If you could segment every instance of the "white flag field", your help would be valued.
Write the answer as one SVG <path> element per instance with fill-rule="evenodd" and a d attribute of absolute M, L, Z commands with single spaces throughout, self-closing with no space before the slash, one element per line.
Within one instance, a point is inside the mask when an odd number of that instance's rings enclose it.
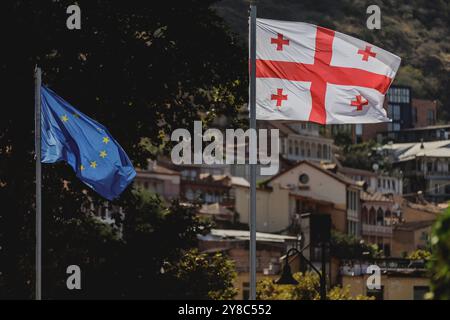
<path fill-rule="evenodd" d="M 368 123 L 386 122 L 390 121 L 383 106 L 385 94 L 393 81 L 401 62 L 398 56 L 366 42 L 332 30 L 305 23 L 260 19 L 256 21 L 256 118 L 260 120 L 289 120 L 308 121 L 323 124 Z"/>

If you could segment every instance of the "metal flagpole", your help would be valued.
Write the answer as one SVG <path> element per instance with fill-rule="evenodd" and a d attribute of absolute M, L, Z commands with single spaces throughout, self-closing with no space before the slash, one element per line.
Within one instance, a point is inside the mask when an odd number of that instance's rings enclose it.
<path fill-rule="evenodd" d="M 42 215 L 41 208 L 42 204 L 41 199 L 41 100 L 40 96 L 41 80 L 41 69 L 36 66 L 35 71 L 35 144 L 36 166 L 36 225 L 35 229 L 36 235 L 35 262 L 35 300 L 41 300 L 42 296 L 41 288 L 42 284 L 41 282 L 42 278 L 42 263 L 41 259 L 42 255 Z"/>
<path fill-rule="evenodd" d="M 256 300 L 256 168 L 257 170 L 256 163 L 250 163 L 250 246 L 249 250 L 250 270 L 250 300 Z M 256 20 L 257 8 L 255 3 L 253 0 L 250 5 L 250 74 L 250 131 L 256 130 Z M 257 145 L 256 142 L 249 145 L 252 146 L 256 149 Z M 250 152 L 256 154 L 258 150 L 250 150 Z M 256 160 L 256 156 L 252 158 Z"/>

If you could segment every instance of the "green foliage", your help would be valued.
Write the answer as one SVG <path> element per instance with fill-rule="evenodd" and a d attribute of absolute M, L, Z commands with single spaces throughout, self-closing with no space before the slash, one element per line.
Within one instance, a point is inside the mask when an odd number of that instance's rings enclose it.
<path fill-rule="evenodd" d="M 450 209 L 447 209 L 438 219 L 434 225 L 431 239 L 432 251 L 432 257 L 430 261 L 432 277 L 431 278 L 431 285 L 432 297 L 435 299 L 446 300 L 450 300 Z"/>
<path fill-rule="evenodd" d="M 9 49 L 0 51 L 0 67 L 4 80 L 2 102 L 4 106 L 0 120 L 0 242 L 0 298 L 31 298 L 34 290 L 34 208 L 33 71 L 36 64 L 43 68 L 43 82 L 83 112 L 105 125 L 131 158 L 135 165 L 145 165 L 148 158 L 168 148 L 167 140 L 174 128 L 192 129 L 193 120 L 210 120 L 224 114 L 233 120 L 238 109 L 247 98 L 247 57 L 243 48 L 228 31 L 222 20 L 210 8 L 213 0 L 191 0 L 180 3 L 167 2 L 141 2 L 131 5 L 124 1 L 88 0 L 76 1 L 82 10 L 82 30 L 71 31 L 66 28 L 66 8 L 74 2 L 69 0 L 33 2 L 20 0 L 6 0 L 1 3 L 6 14 L 0 21 L 0 32 L 4 47 Z M 123 225 L 123 239 L 118 239 L 118 229 L 99 224 L 80 208 L 92 200 L 96 205 L 105 204 L 102 199 L 79 181 L 67 165 L 60 163 L 43 166 L 44 265 L 43 294 L 47 298 L 76 296 L 64 289 L 65 267 L 80 262 L 86 282 L 80 295 L 85 298 L 108 297 L 181 297 L 186 290 L 174 290 L 159 273 L 161 266 L 167 262 L 176 264 L 185 252 L 195 246 L 196 233 L 207 229 L 178 203 L 166 209 L 155 199 L 136 198 L 128 189 L 114 205 L 123 205 L 127 213 Z"/>
<path fill-rule="evenodd" d="M 431 252 L 426 250 L 419 249 L 410 253 L 407 257 L 408 259 L 417 260 L 430 260 L 431 256 L 432 256 Z"/>
<path fill-rule="evenodd" d="M 135 191 L 130 197 L 129 201 L 122 204 L 127 213 L 119 228 L 104 223 L 89 215 L 78 212 L 78 218 L 64 219 L 46 219 L 44 244 L 43 292 L 46 299 L 58 298 L 71 299 L 75 298 L 94 299 L 104 298 L 169 299 L 228 299 L 236 295 L 232 284 L 235 277 L 233 262 L 219 254 L 208 256 L 197 251 L 197 234 L 207 232 L 210 226 L 197 219 L 193 208 L 182 206 L 175 202 L 169 207 L 164 207 L 159 199 L 143 191 Z M 31 298 L 33 286 L 34 265 L 32 248 L 18 257 L 21 262 L 15 272 L 3 273 L 0 285 L 0 298 L 23 297 Z M 80 266 L 82 273 L 82 291 L 68 291 L 65 284 L 67 266 L 73 264 Z"/>
<path fill-rule="evenodd" d="M 342 138 L 346 136 L 339 136 L 335 139 L 336 143 L 340 145 L 342 149 L 340 156 L 340 160 L 343 165 L 346 166 L 359 169 L 373 171 L 373 165 L 378 164 L 378 170 L 382 170 L 392 172 L 393 168 L 389 159 L 384 157 L 380 150 L 380 145 L 372 140 L 365 142 L 356 144 L 352 142 L 350 138 Z"/>
<path fill-rule="evenodd" d="M 331 256 L 341 259 L 347 259 L 370 258 L 379 257 L 381 254 L 376 246 L 372 245 L 368 245 L 352 236 L 339 232 L 333 230 L 331 236 Z"/>
<path fill-rule="evenodd" d="M 237 275 L 235 271 L 234 264 L 231 260 L 226 259 L 220 252 L 209 256 L 205 254 L 200 254 L 197 249 L 192 249 L 184 254 L 184 255 L 176 265 L 168 266 L 168 272 L 174 273 L 174 281 L 179 286 L 181 290 L 185 290 L 182 296 L 185 299 L 203 299 L 208 298 L 218 300 L 234 298 L 237 293 L 233 281 Z"/>
<path fill-rule="evenodd" d="M 334 287 L 329 291 L 327 296 L 329 300 L 375 300 L 375 297 L 371 297 L 362 295 L 351 296 L 350 291 L 350 286 L 346 286 L 345 288 L 339 287 L 341 286 L 338 286 Z"/>
<path fill-rule="evenodd" d="M 262 300 L 320 300 L 319 288 L 320 288 L 318 275 L 314 273 L 308 272 L 304 274 L 300 273 L 293 274 L 293 277 L 300 283 L 296 285 L 280 285 L 274 284 L 273 279 L 267 278 L 258 281 L 257 286 L 257 299 Z M 336 286 L 329 290 L 327 294 L 327 299 L 332 300 L 371 300 L 372 298 L 360 295 L 353 297 L 350 295 L 349 288 L 343 288 Z"/>

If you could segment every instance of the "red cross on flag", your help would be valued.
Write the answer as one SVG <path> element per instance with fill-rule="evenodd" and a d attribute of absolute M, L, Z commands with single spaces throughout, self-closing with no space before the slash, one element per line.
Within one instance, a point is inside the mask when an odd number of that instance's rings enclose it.
<path fill-rule="evenodd" d="M 261 19 L 257 19 L 256 26 L 256 117 L 260 120 L 295 120 L 316 122 L 321 124 L 372 123 L 390 121 L 383 106 L 384 97 L 396 74 L 401 60 L 398 56 L 358 39 L 332 30 L 305 23 Z"/>

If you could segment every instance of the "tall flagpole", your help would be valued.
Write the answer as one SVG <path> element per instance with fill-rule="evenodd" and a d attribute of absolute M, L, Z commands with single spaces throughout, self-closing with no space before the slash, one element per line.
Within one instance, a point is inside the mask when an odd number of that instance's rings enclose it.
<path fill-rule="evenodd" d="M 256 168 L 257 170 L 256 163 L 250 163 L 250 246 L 249 250 L 250 270 L 250 300 L 256 300 Z M 254 0 L 250 4 L 250 52 L 250 131 L 256 130 L 256 20 L 257 8 Z M 257 154 L 257 150 L 250 150 L 250 159 L 252 159 L 251 153 Z M 249 145 L 252 146 L 256 149 L 258 144 L 252 143 Z M 256 160 L 257 156 L 252 158 Z"/>
<path fill-rule="evenodd" d="M 35 71 L 35 144 L 36 166 L 36 225 L 35 229 L 36 237 L 35 260 L 35 300 L 41 300 L 42 296 L 41 288 L 42 286 L 42 235 L 42 215 L 41 208 L 42 210 L 41 195 L 41 100 L 40 96 L 41 80 L 41 69 L 36 66 Z"/>

